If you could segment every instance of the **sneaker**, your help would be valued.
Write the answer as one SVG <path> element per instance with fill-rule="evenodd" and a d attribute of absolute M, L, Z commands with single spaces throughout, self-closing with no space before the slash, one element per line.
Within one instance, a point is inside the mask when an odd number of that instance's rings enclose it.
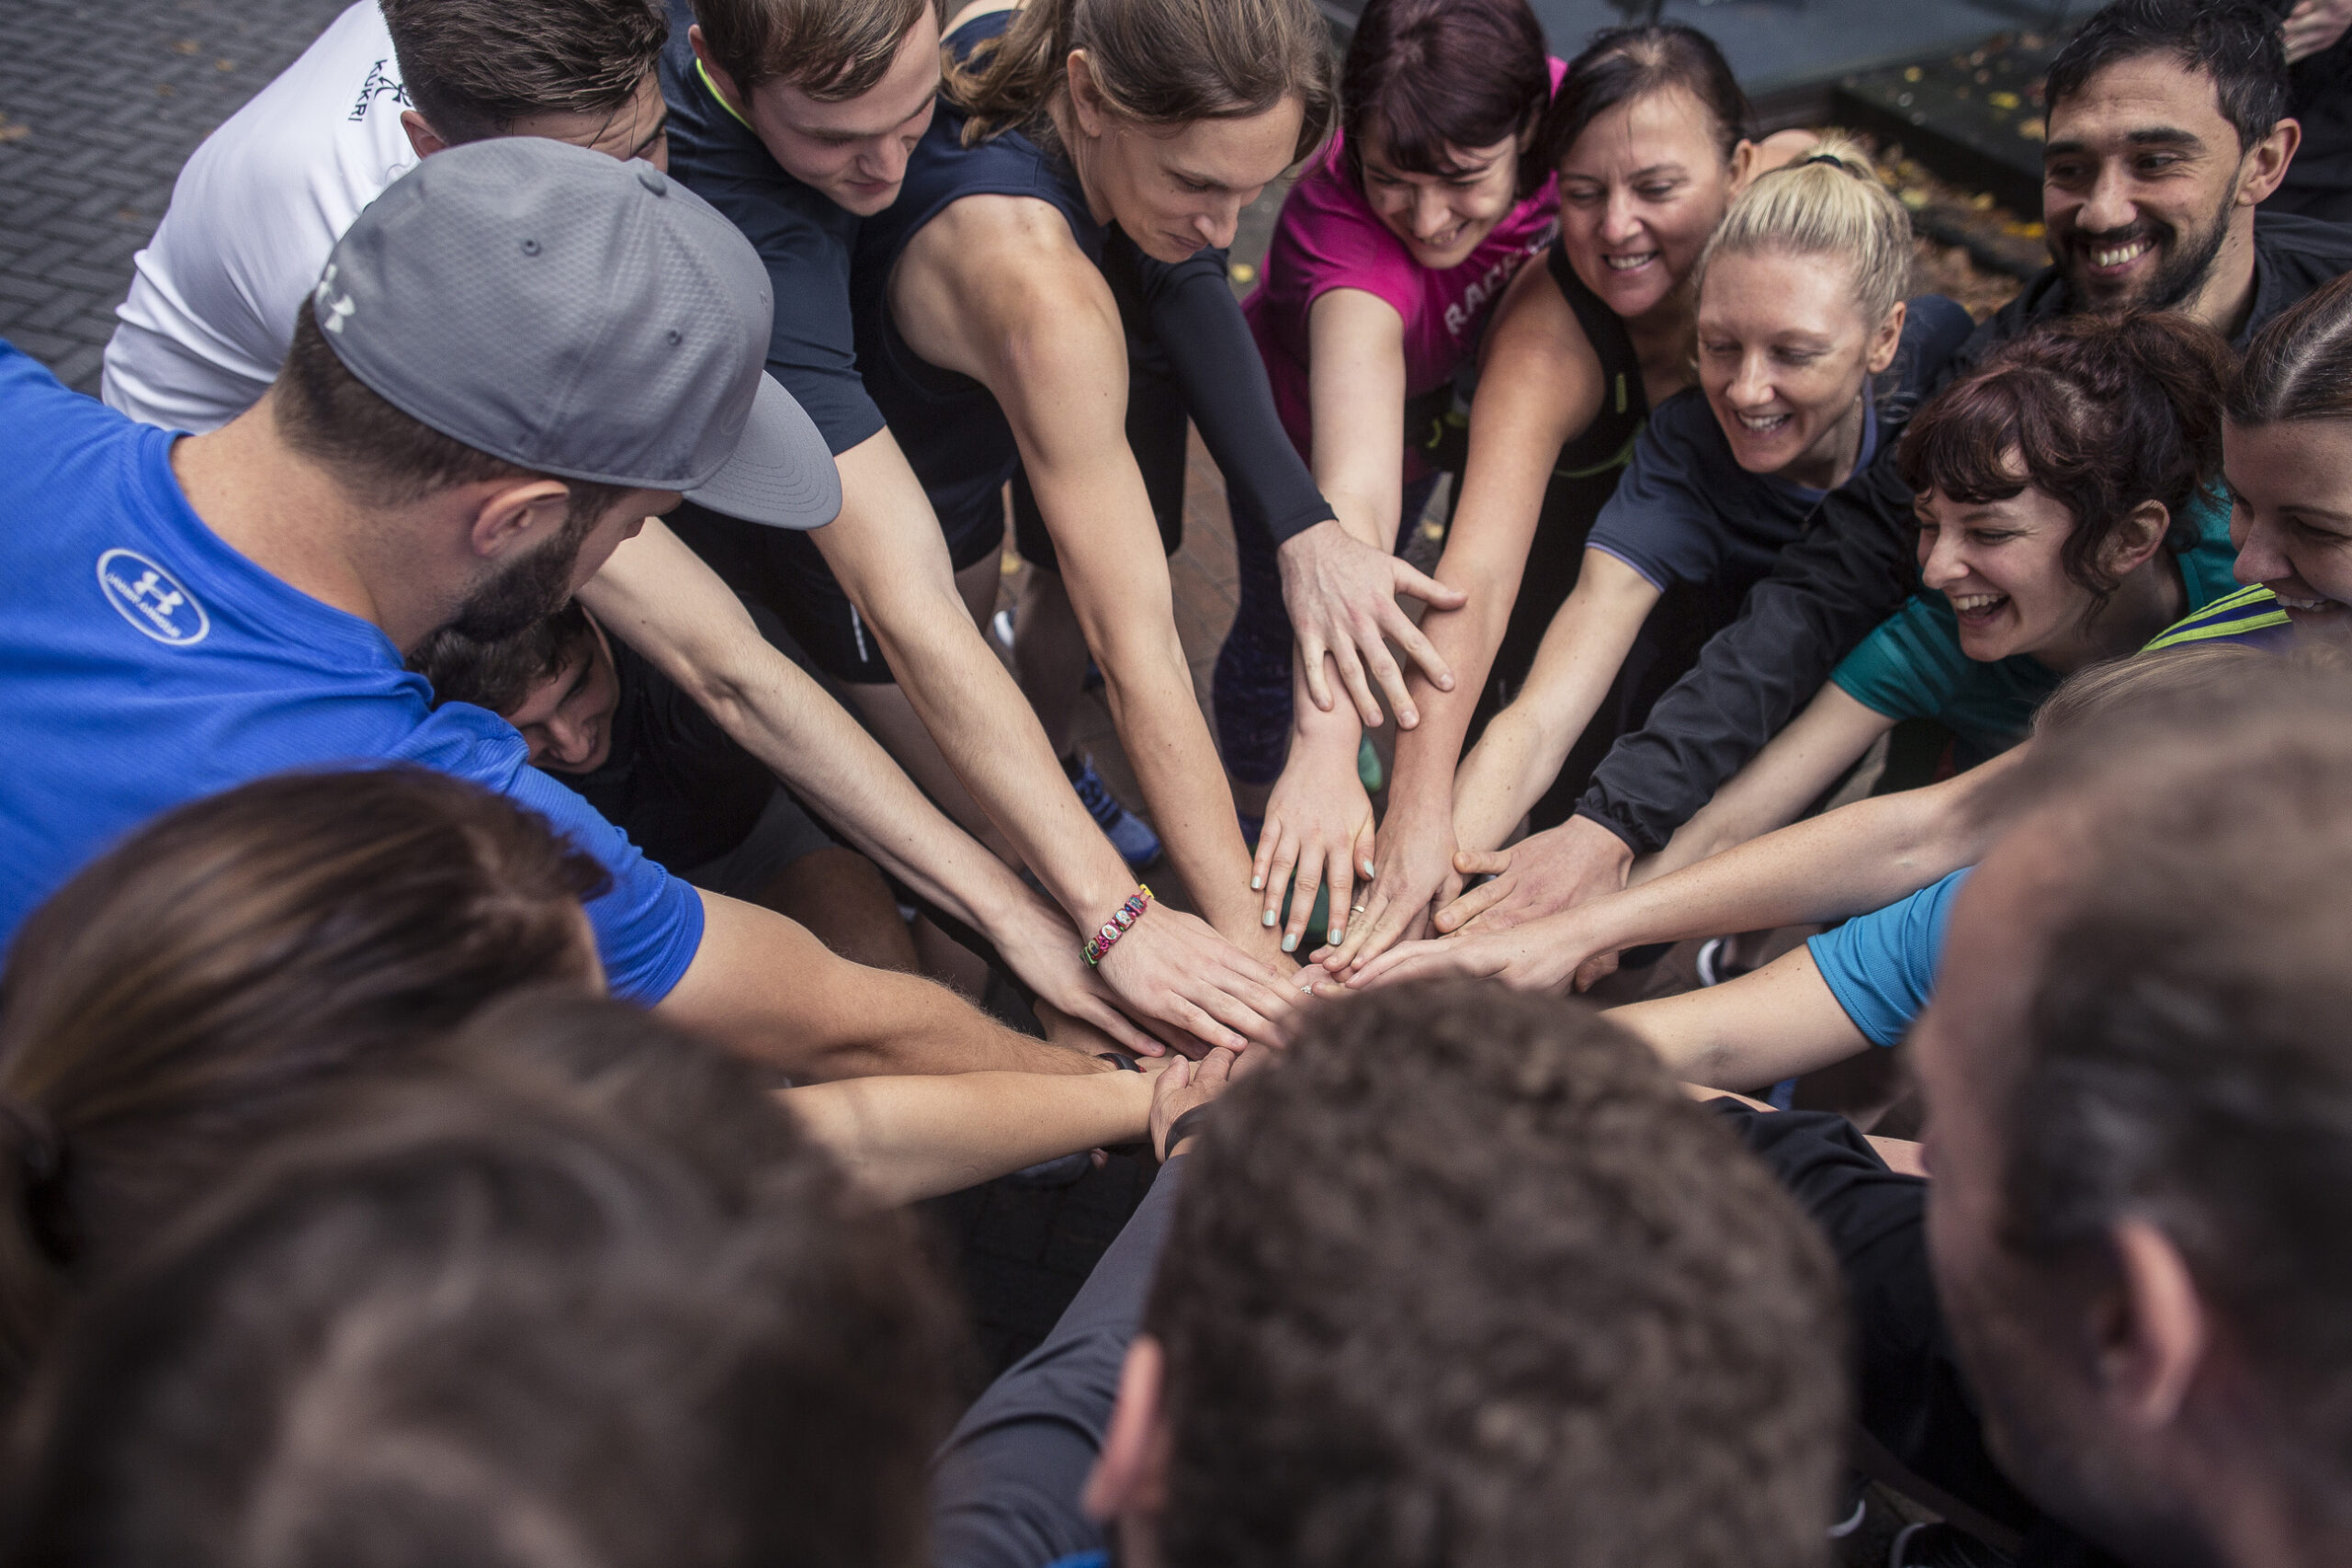
<path fill-rule="evenodd" d="M 1888 1552 L 1888 1568 L 2013 1568 L 2017 1559 L 1944 1521 L 1907 1525 L 1895 1538 Z"/>
<path fill-rule="evenodd" d="M 1014 623 L 1012 610 L 1009 607 L 997 610 L 989 622 L 991 636 L 1008 656 L 1014 649 Z M 1104 681 L 1097 663 L 1090 654 L 1081 682 L 1083 690 L 1097 691 L 1103 689 Z"/>
<path fill-rule="evenodd" d="M 1070 781 L 1080 799 L 1131 870 L 1140 873 L 1159 859 L 1163 851 L 1160 840 L 1149 825 L 1120 803 L 1099 774 L 1090 756 L 1084 759 L 1080 772 Z"/>
<path fill-rule="evenodd" d="M 1717 937 L 1703 942 L 1695 955 L 1694 964 L 1701 987 L 1712 987 L 1752 972 L 1752 966 L 1733 962 L 1730 957 L 1732 938 Z"/>

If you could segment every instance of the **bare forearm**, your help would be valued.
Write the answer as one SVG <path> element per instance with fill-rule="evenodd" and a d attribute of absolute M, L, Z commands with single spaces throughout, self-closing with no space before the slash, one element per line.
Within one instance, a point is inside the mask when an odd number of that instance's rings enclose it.
<path fill-rule="evenodd" d="M 1717 987 L 1609 1010 L 1607 1016 L 1647 1043 L 1673 1076 L 1686 1081 L 1737 1090 L 1757 1089 L 1838 1062 L 1868 1048 L 1870 1043 L 1840 1007 L 1804 948 L 1799 948 L 1761 970 Z"/>
<path fill-rule="evenodd" d="M 1104 676 L 1105 695 L 1122 744 L 1170 858 L 1205 918 L 1230 940 L 1258 942 L 1259 925 L 1249 887 L 1250 862 L 1222 771 L 1173 626 L 1118 627 L 1098 621 L 1085 628 Z M 1090 619 L 1080 602 L 1081 622 Z"/>
<path fill-rule="evenodd" d="M 899 615 L 885 608 L 868 615 L 907 696 L 958 777 L 1055 900 L 1083 929 L 1098 923 L 1131 892 L 1134 879 L 1069 785 L 1038 719 L 1011 674 L 988 649 L 959 604 L 935 615 Z"/>
<path fill-rule="evenodd" d="M 941 1076 L 871 1077 L 797 1088 L 784 1092 L 782 1101 L 876 1201 L 895 1205 L 953 1191 L 1053 1158 L 1102 1145 L 1138 1141 L 1147 1134 L 1153 1079 L 1143 1074 L 1114 1070 L 1080 1076 L 989 1071 Z"/>
<path fill-rule="evenodd" d="M 1749 840 L 1726 852 L 1638 884 L 1585 907 L 1585 917 L 1604 927 L 1611 948 L 1850 918 L 1889 905 L 1980 857 L 1992 833 L 1965 808 L 1971 795 L 2010 764 L 2010 755 L 1932 787 L 1865 799 Z"/>
<path fill-rule="evenodd" d="M 768 909 L 704 892 L 704 938 L 686 974 L 658 1007 L 672 1021 L 719 1039 L 748 1055 L 777 1065 L 798 1080 L 820 1081 L 879 1074 L 922 1074 L 1000 1070 L 1047 1073 L 1087 1072 L 1102 1066 L 1087 1056 L 1018 1034 L 989 1019 L 951 990 L 914 976 L 869 968 L 835 956 L 799 925 Z"/>

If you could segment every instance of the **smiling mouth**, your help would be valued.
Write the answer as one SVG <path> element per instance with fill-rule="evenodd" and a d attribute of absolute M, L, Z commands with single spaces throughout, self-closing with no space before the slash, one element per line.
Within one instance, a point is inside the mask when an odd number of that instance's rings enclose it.
<path fill-rule="evenodd" d="M 1789 423 L 1792 417 L 1790 413 L 1782 412 L 1770 415 L 1753 416 L 1743 413 L 1737 414 L 1738 423 L 1750 434 L 1761 435 L 1774 434 Z"/>
<path fill-rule="evenodd" d="M 2092 265 L 2101 268 L 2119 268 L 2129 265 L 2154 249 L 2154 241 L 2143 237 L 2124 243 L 2105 246 L 2086 251 Z"/>
<path fill-rule="evenodd" d="M 1605 255 L 1602 259 L 1611 272 L 1624 273 L 1636 270 L 1657 259 L 1659 253 L 1654 250 L 1633 255 Z"/>
<path fill-rule="evenodd" d="M 1997 593 L 1973 593 L 1962 595 L 1946 595 L 1956 616 L 1963 620 L 1984 621 L 2007 603 L 2008 595 Z"/>
<path fill-rule="evenodd" d="M 2274 592 L 2274 597 L 2283 608 L 2310 615 L 2324 614 L 2341 610 L 2344 606 L 2330 599 L 2292 597 Z"/>

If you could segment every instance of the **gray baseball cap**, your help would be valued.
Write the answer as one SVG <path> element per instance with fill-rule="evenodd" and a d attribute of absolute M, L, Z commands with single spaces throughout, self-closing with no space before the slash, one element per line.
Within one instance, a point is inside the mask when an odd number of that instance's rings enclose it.
<path fill-rule="evenodd" d="M 674 491 L 731 516 L 797 530 L 821 526 L 839 513 L 842 489 L 828 448 L 803 409 L 763 367 L 775 308 L 767 275 L 753 248 L 724 216 L 656 169 L 542 138 L 511 136 L 461 145 L 427 157 L 362 211 L 337 244 L 312 298 L 312 314 L 339 358 L 360 381 L 413 418 L 478 450 L 553 476 Z"/>

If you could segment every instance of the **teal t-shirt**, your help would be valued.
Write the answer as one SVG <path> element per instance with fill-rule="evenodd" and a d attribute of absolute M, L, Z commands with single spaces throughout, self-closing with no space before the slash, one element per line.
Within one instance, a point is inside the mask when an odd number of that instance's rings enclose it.
<path fill-rule="evenodd" d="M 1841 690 L 1874 711 L 1893 719 L 1935 718 L 1955 733 L 1964 747 L 1987 756 L 2004 750 L 2024 738 L 2034 712 L 2064 678 L 2028 654 L 1980 664 L 1962 650 L 1954 615 L 1944 594 L 1922 591 L 1880 626 L 1835 669 L 1831 679 Z M 2201 491 L 2189 510 L 2198 542 L 2177 559 L 2190 615 L 2241 588 L 2231 574 L 2235 553 L 2228 536 L 2229 508 L 2215 490 Z"/>

